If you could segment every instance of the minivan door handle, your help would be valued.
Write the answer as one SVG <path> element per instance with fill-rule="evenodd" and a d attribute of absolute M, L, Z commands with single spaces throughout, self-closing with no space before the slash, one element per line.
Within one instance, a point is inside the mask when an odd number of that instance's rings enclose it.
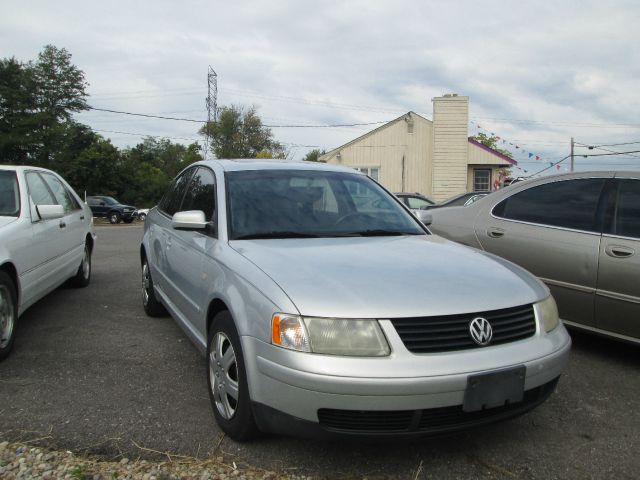
<path fill-rule="evenodd" d="M 622 246 L 613 245 L 609 245 L 605 248 L 605 252 L 608 256 L 616 258 L 625 258 L 633 256 L 635 252 L 635 250 L 631 248 Z"/>
<path fill-rule="evenodd" d="M 487 231 L 487 235 L 492 238 L 499 238 L 503 237 L 505 233 L 505 229 L 495 228 L 489 228 Z"/>

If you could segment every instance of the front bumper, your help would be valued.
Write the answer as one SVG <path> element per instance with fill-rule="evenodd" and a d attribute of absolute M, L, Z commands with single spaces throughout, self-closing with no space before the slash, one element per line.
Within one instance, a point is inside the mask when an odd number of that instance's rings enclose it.
<path fill-rule="evenodd" d="M 450 431 L 498 420 L 523 413 L 540 404 L 551 394 L 568 358 L 571 340 L 563 325 L 548 334 L 538 332 L 529 339 L 488 348 L 435 354 L 413 354 L 407 351 L 391 326 L 381 322 L 392 347 L 392 355 L 381 358 L 353 358 L 308 354 L 286 350 L 260 341 L 252 337 L 241 337 L 250 391 L 257 423 L 262 429 L 279 433 L 318 437 L 340 434 L 361 435 L 420 435 Z M 462 406 L 469 376 L 495 371 L 524 364 L 526 371 L 524 384 L 525 398 L 521 405 L 515 404 L 502 411 L 490 409 L 479 411 L 479 418 L 466 416 L 455 417 Z M 361 426 L 371 424 L 375 416 L 383 418 L 411 418 L 406 424 L 401 420 L 397 429 L 382 427 L 369 430 Z M 452 422 L 436 425 L 421 420 L 432 415 L 453 417 Z M 340 414 L 360 421 L 340 423 Z"/>

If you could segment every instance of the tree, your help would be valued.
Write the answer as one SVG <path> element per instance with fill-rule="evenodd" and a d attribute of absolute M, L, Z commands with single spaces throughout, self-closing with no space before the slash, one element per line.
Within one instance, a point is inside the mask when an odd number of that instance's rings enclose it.
<path fill-rule="evenodd" d="M 0 60 L 0 150 L 3 162 L 18 164 L 31 164 L 55 169 L 58 163 L 56 159 L 61 155 L 63 146 L 69 133 L 74 131 L 72 113 L 88 109 L 85 89 L 87 85 L 83 72 L 71 63 L 71 53 L 48 44 L 39 55 L 36 62 L 21 63 L 14 58 Z"/>
<path fill-rule="evenodd" d="M 233 106 L 227 107 L 221 107 L 218 116 L 218 121 L 209 123 L 199 131 L 204 135 L 208 134 L 211 140 L 211 147 L 217 158 L 265 158 L 285 158 L 285 152 L 283 146 L 273 139 L 272 131 L 267 127 L 264 128 L 254 106 L 246 110 L 242 107 Z"/>
<path fill-rule="evenodd" d="M 303 161 L 320 162 L 319 157 L 327 152 L 324 151 L 326 150 L 313 149 L 307 153 Z"/>

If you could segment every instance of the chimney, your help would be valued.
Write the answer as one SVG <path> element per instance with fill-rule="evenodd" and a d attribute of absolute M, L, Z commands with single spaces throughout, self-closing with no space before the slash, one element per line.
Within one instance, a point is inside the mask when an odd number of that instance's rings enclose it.
<path fill-rule="evenodd" d="M 432 178 L 432 196 L 437 201 L 443 200 L 459 193 L 466 192 L 467 186 L 468 158 L 468 145 L 469 97 L 451 93 L 432 99 L 433 105 L 433 135 Z"/>

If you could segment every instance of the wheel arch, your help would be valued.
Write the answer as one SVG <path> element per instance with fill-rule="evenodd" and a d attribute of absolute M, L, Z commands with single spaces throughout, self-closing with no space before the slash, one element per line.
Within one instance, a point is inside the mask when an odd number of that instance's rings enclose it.
<path fill-rule="evenodd" d="M 0 270 L 6 273 L 10 278 L 13 281 L 17 295 L 18 305 L 20 305 L 21 301 L 21 291 L 19 279 L 17 270 L 14 264 L 9 261 L 7 261 L 0 265 Z"/>
<path fill-rule="evenodd" d="M 223 300 L 219 298 L 215 298 L 210 302 L 207 311 L 206 322 L 206 339 L 210 338 L 209 337 L 210 329 L 214 319 L 216 315 L 224 311 L 228 311 L 233 320 L 233 315 L 231 311 Z"/>

